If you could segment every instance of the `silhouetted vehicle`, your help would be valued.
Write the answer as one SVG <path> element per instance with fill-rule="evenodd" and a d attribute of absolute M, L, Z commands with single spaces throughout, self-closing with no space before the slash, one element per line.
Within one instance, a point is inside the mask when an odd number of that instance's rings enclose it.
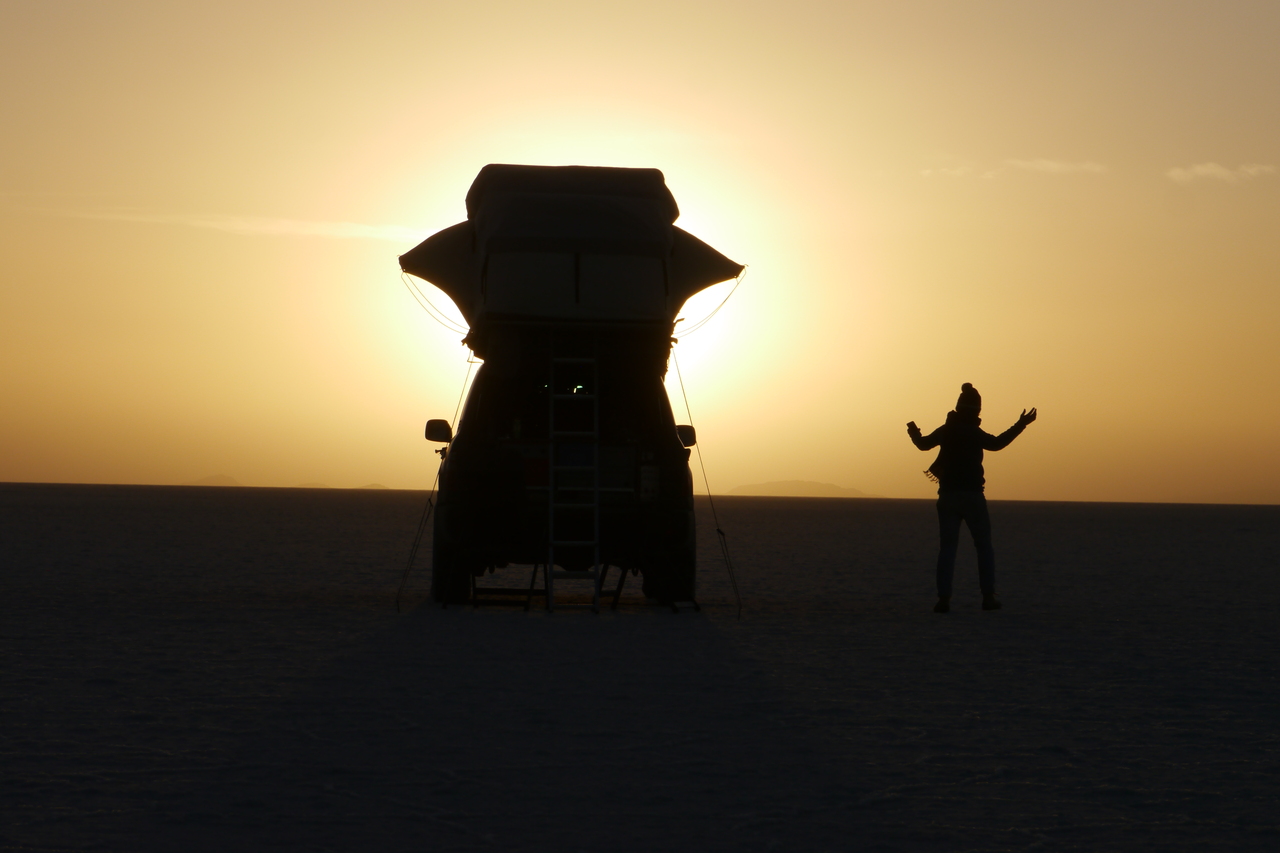
<path fill-rule="evenodd" d="M 547 587 L 556 576 L 594 580 L 597 601 L 606 565 L 643 574 L 645 595 L 667 602 L 693 599 L 696 573 L 692 489 L 688 447 L 695 443 L 692 428 L 676 426 L 664 384 L 675 316 L 690 294 L 740 274 L 742 267 L 672 224 L 679 212 L 659 170 L 489 165 L 480 172 L 467 195 L 468 220 L 434 235 L 400 258 L 403 270 L 435 284 L 453 300 L 471 327 L 465 342 L 482 361 L 454 433 L 443 420 L 428 423 L 428 439 L 446 441 L 435 520 L 432 595 L 445 604 L 470 599 L 473 579 L 489 568 L 515 564 L 543 565 Z"/>

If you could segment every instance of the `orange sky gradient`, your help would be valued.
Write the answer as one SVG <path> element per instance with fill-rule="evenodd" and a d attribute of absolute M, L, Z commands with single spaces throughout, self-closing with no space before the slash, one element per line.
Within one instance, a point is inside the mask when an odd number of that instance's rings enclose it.
<path fill-rule="evenodd" d="M 464 195 L 486 162 L 660 167 L 682 210 L 679 225 L 749 268 L 743 285 L 715 320 L 676 346 L 713 492 L 770 480 L 813 479 L 895 498 L 934 493 L 903 425 L 938 426 L 966 380 L 983 393 L 985 427 L 996 433 L 1033 405 L 1041 417 L 1010 449 L 988 456 L 988 496 L 997 499 L 1280 503 L 1280 50 L 1280 5 L 1266 2 L 650 3 L 616 8 L 596 3 L 7 2 L 0 34 L 0 401 L 0 481 L 175 484 L 223 473 L 247 485 L 430 486 L 436 458 L 421 433 L 427 417 L 452 417 L 467 365 L 459 335 L 437 326 L 401 285 L 396 257 L 433 232 L 465 218 Z M 692 322 L 726 294 L 721 284 L 687 307 Z"/>

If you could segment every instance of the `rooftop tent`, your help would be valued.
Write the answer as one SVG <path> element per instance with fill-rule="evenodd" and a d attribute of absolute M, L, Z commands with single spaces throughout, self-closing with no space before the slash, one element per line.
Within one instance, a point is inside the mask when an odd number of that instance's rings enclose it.
<path fill-rule="evenodd" d="M 515 194 L 542 194 L 557 195 L 570 194 L 612 197 L 616 199 L 630 199 L 649 208 L 656 219 L 670 225 L 679 217 L 679 211 L 674 198 L 665 184 L 662 172 L 656 169 L 570 166 L 558 167 L 491 164 L 484 167 L 473 182 L 466 199 L 468 218 L 474 219 L 486 209 L 501 204 L 501 198 Z"/>
<path fill-rule="evenodd" d="M 743 267 L 672 224 L 680 212 L 659 170 L 572 166 L 556 167 L 493 164 L 481 170 L 467 196 L 468 220 L 440 231 L 400 257 L 402 270 L 431 282 L 449 295 L 471 326 L 488 317 L 614 321 L 672 321 L 687 298 L 703 288 L 739 275 Z"/>

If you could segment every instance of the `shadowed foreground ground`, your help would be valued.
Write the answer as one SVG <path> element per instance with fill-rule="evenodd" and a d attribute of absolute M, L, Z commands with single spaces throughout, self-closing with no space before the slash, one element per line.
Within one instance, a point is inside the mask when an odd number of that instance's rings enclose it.
<path fill-rule="evenodd" d="M 972 553 L 962 553 L 952 614 L 931 614 L 934 519 L 929 501 L 721 498 L 716 503 L 731 543 L 746 607 L 738 622 L 712 537 L 703 535 L 701 616 L 630 604 L 619 613 L 441 610 L 424 604 L 429 559 L 412 576 L 410 610 L 399 616 L 391 605 L 425 495 L 409 492 L 0 485 L 0 850 L 966 850 L 1275 849 L 1280 843 L 1280 689 L 1276 674 L 1280 507 L 992 503 L 1003 612 L 981 613 Z"/>

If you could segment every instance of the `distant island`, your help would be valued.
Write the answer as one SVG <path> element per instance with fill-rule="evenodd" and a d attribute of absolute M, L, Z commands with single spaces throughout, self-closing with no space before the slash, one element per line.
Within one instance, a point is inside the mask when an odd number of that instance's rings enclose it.
<path fill-rule="evenodd" d="M 728 491 L 729 495 L 766 496 L 865 498 L 881 497 L 852 488 L 843 488 L 833 484 L 798 480 L 787 480 L 739 486 Z"/>

